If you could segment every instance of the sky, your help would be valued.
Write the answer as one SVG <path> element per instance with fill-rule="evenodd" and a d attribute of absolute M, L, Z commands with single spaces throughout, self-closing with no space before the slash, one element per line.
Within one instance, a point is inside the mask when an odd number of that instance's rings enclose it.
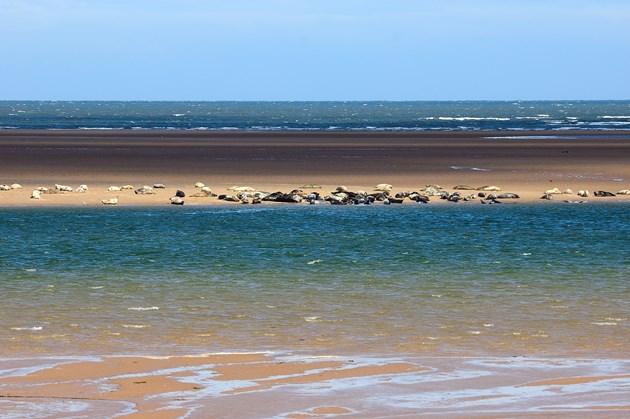
<path fill-rule="evenodd" d="M 0 100 L 419 100 L 571 100 L 630 99 L 630 0 L 205 0 L 0 0 Z"/>

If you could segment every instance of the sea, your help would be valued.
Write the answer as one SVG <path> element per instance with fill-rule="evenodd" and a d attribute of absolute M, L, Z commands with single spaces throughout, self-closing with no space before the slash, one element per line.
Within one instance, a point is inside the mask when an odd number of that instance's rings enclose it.
<path fill-rule="evenodd" d="M 4 208 L 0 209 L 0 354 L 7 356 L 137 354 L 165 355 L 233 351 L 304 351 L 319 353 L 397 354 L 512 357 L 517 356 L 626 358 L 630 342 L 630 224 L 627 201 L 594 205 L 540 204 L 453 206 L 410 205 L 400 206 L 261 206 L 61 208 Z"/>
<path fill-rule="evenodd" d="M 532 204 L 481 206 L 281 206 L 144 207 L 84 208 L 0 208 L 0 355 L 22 354 L 195 353 L 211 351 L 300 349 L 328 352 L 416 353 L 575 356 L 627 357 L 630 338 L 630 220 L 627 202 L 594 205 Z M 1 129 L 192 130 L 302 131 L 507 130 L 622 130 L 630 128 L 630 101 L 401 102 L 114 102 L 0 101 Z"/>
<path fill-rule="evenodd" d="M 142 130 L 146 129 L 197 130 L 300 131 L 318 130 L 333 131 L 383 131 L 532 130 L 630 130 L 630 101 L 451 101 L 391 102 L 384 101 L 362 102 L 157 102 L 67 101 L 0 101 L 0 129 L 51 129 Z"/>

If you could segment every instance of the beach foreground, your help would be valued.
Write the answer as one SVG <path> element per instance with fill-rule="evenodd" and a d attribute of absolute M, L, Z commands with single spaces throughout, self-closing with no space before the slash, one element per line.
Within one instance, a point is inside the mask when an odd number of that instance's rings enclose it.
<path fill-rule="evenodd" d="M 622 417 L 630 412 L 626 389 L 630 381 L 630 362 L 621 360 L 512 358 L 381 358 L 255 353 L 235 353 L 177 357 L 136 357 L 17 359 L 0 361 L 2 372 L 0 379 L 0 415 L 8 417 L 45 417 L 206 418 L 210 417 L 247 418 L 390 417 L 438 416 L 495 417 Z"/>
<path fill-rule="evenodd" d="M 630 134 L 624 131 L 552 132 L 528 132 L 346 133 L 307 133 L 275 132 L 271 133 L 175 131 L 84 131 L 55 131 L 1 130 L 0 135 L 0 183 L 8 185 L 19 183 L 24 189 L 0 192 L 1 206 L 49 206 L 100 205 L 103 199 L 118 198 L 118 205 L 165 205 L 179 188 L 187 194 L 186 204 L 204 204 L 226 203 L 215 198 L 190 197 L 198 191 L 194 186 L 198 181 L 204 183 L 216 194 L 234 194 L 229 187 L 244 186 L 267 192 L 302 190 L 306 193 L 315 191 L 326 195 L 342 184 L 352 191 L 363 190 L 370 193 L 376 184 L 392 184 L 392 192 L 419 191 L 429 185 L 438 185 L 451 193 L 456 185 L 465 185 L 475 189 L 484 186 L 499 186 L 502 192 L 518 193 L 521 201 L 537 202 L 546 190 L 572 191 L 573 193 L 551 197 L 557 200 L 576 200 L 578 190 L 598 191 L 616 192 L 630 189 Z M 29 198 L 33 189 L 42 186 L 53 189 L 55 184 L 70 185 L 74 190 L 80 185 L 88 185 L 88 192 L 44 195 L 38 200 Z M 109 192 L 109 186 L 131 185 L 135 188 L 162 183 L 168 188 L 153 195 L 135 195 L 132 190 Z M 622 195 L 604 200 L 627 199 Z"/>

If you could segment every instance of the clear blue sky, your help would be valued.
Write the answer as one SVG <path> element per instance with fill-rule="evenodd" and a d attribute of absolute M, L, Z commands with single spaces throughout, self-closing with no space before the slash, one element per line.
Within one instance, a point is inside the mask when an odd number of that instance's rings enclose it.
<path fill-rule="evenodd" d="M 187 0 L 0 0 L 0 100 L 18 99 L 93 100 L 343 100 L 630 99 L 630 0 Z"/>

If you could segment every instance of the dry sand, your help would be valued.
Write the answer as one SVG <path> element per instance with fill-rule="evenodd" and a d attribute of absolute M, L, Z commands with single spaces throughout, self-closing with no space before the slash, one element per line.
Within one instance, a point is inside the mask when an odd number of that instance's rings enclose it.
<path fill-rule="evenodd" d="M 393 192 L 420 190 L 428 184 L 438 184 L 450 192 L 455 185 L 465 184 L 470 186 L 497 185 L 504 191 L 521 195 L 520 202 L 537 201 L 547 189 L 596 190 L 617 191 L 630 188 L 630 134 L 626 132 L 563 132 L 560 138 L 557 133 L 534 132 L 480 133 L 240 133 L 169 131 L 25 131 L 0 130 L 0 184 L 20 183 L 25 189 L 0 192 L 0 206 L 101 205 L 101 199 L 118 197 L 120 205 L 167 205 L 177 188 L 189 195 L 197 192 L 194 183 L 203 182 L 217 194 L 228 193 L 229 186 L 249 186 L 266 192 L 287 191 L 309 184 L 322 185 L 321 189 L 303 189 L 329 193 L 339 185 L 370 191 L 375 184 L 384 183 L 394 185 Z M 87 184 L 90 190 L 83 194 L 73 193 L 42 196 L 41 200 L 30 199 L 30 192 L 37 186 L 54 187 L 55 183 L 74 187 Z M 107 192 L 108 187 L 129 184 L 136 187 L 163 183 L 168 187 L 152 196 L 138 196 L 131 191 Z M 226 203 L 215 198 L 186 198 L 186 204 L 209 204 Z M 611 198 L 590 198 L 591 201 L 628 200 L 627 195 Z M 555 200 L 580 199 L 574 194 L 557 196 Z"/>

